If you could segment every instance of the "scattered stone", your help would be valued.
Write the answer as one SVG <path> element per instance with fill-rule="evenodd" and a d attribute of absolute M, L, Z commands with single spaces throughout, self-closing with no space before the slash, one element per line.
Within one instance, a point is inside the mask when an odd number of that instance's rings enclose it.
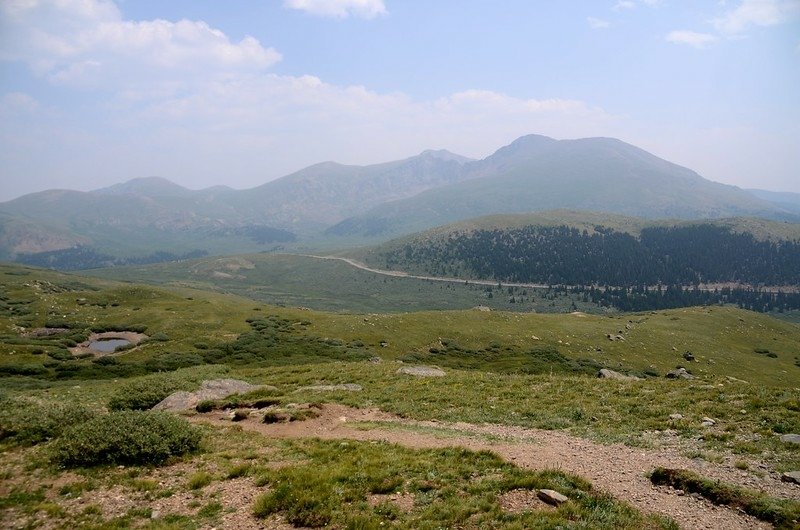
<path fill-rule="evenodd" d="M 626 375 L 609 369 L 604 368 L 600 369 L 597 375 L 598 378 L 612 379 L 621 380 L 640 380 L 640 378 L 633 376 Z"/>
<path fill-rule="evenodd" d="M 783 442 L 788 443 L 800 444 L 800 434 L 785 434 L 780 436 L 780 440 Z"/>
<path fill-rule="evenodd" d="M 687 351 L 683 353 L 683 358 L 687 361 L 694 361 L 695 359 L 694 355 L 691 352 Z"/>
<path fill-rule="evenodd" d="M 682 414 L 676 413 L 669 415 L 669 419 L 673 421 L 678 421 L 683 419 L 683 418 Z"/>
<path fill-rule="evenodd" d="M 374 357 L 370 357 L 369 362 L 376 364 L 380 363 L 382 360 L 381 358 L 377 356 L 372 356 Z"/>
<path fill-rule="evenodd" d="M 537 492 L 537 496 L 543 501 L 547 503 L 552 505 L 557 506 L 569 500 L 566 496 L 556 491 L 548 489 L 542 489 Z"/>
<path fill-rule="evenodd" d="M 380 346 L 384 348 L 388 346 L 390 344 L 386 341 L 382 341 L 378 344 L 380 344 Z"/>
<path fill-rule="evenodd" d="M 784 482 L 786 482 L 800 485 L 800 471 L 789 471 L 791 472 L 786 472 L 782 474 L 781 479 Z"/>
<path fill-rule="evenodd" d="M 701 422 L 701 426 L 705 427 L 709 427 L 714 426 L 716 422 L 712 419 L 704 417 Z"/>
<path fill-rule="evenodd" d="M 531 338 L 533 340 L 537 340 L 535 341 L 541 340 L 538 336 L 532 335 Z"/>
<path fill-rule="evenodd" d="M 473 308 L 475 309 L 475 310 L 483 312 L 490 312 L 491 310 L 491 308 L 487 306 L 480 305 Z"/>
<path fill-rule="evenodd" d="M 340 384 L 336 385 L 318 385 L 302 387 L 297 390 L 300 391 L 305 390 L 316 391 L 343 391 L 358 392 L 362 391 L 362 386 L 357 384 Z"/>
<path fill-rule="evenodd" d="M 606 335 L 608 340 L 613 341 L 625 341 L 625 340 L 624 336 L 623 336 L 620 331 L 620 334 L 608 334 Z"/>
<path fill-rule="evenodd" d="M 716 422 L 717 421 L 713 419 L 708 417 L 704 417 L 700 420 L 704 423 L 709 423 L 713 426 Z"/>
<path fill-rule="evenodd" d="M 446 375 L 444 371 L 436 367 L 422 366 L 411 366 L 409 367 L 402 367 L 397 370 L 397 374 L 405 374 L 420 377 L 442 377 Z"/>
<path fill-rule="evenodd" d="M 694 379 L 694 376 L 690 373 L 683 367 L 679 367 L 669 371 L 665 376 L 666 378 L 675 379 Z"/>

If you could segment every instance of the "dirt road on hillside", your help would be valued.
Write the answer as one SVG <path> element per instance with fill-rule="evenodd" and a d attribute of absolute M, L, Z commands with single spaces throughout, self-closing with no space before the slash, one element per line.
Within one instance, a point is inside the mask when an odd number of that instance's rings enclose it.
<path fill-rule="evenodd" d="M 460 446 L 473 450 L 489 450 L 520 467 L 537 470 L 558 469 L 584 477 L 597 488 L 631 504 L 644 512 L 661 514 L 671 517 L 685 529 L 734 529 L 773 528 L 768 524 L 729 508 L 715 506 L 707 501 L 664 487 L 654 487 L 644 475 L 658 466 L 690 469 L 709 477 L 767 492 L 775 496 L 800 500 L 800 488 L 766 477 L 762 479 L 742 471 L 684 457 L 671 450 L 650 450 L 619 445 L 602 445 L 559 432 L 495 425 L 479 425 L 463 423 L 422 422 L 404 419 L 373 409 L 354 409 L 340 405 L 328 404 L 322 408 L 320 417 L 302 422 L 265 424 L 252 419 L 236 423 L 246 429 L 273 438 L 298 438 L 345 439 L 367 441 L 378 440 L 413 448 L 434 448 Z M 231 426 L 220 412 L 195 416 L 191 421 Z M 366 428 L 362 422 L 374 422 Z"/>

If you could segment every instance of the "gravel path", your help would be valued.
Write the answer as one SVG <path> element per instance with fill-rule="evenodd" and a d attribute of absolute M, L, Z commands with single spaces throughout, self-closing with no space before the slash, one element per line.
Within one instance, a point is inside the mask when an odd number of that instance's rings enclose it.
<path fill-rule="evenodd" d="M 772 526 L 744 514 L 668 488 L 653 486 L 644 474 L 659 466 L 690 469 L 707 476 L 768 492 L 772 495 L 800 500 L 800 488 L 767 477 L 760 479 L 742 471 L 687 458 L 671 450 L 651 450 L 618 445 L 602 445 L 560 432 L 496 425 L 412 421 L 373 409 L 353 409 L 340 405 L 326 404 L 319 417 L 308 421 L 266 425 L 253 419 L 237 423 L 244 428 L 274 438 L 300 438 L 317 437 L 323 439 L 379 440 L 414 448 L 438 448 L 450 446 L 460 446 L 473 450 L 489 450 L 521 467 L 531 469 L 558 469 L 584 477 L 597 488 L 631 504 L 644 512 L 668 515 L 686 529 L 735 529 L 772 528 Z M 219 412 L 194 417 L 193 421 L 224 425 L 231 425 Z M 368 426 L 358 425 L 359 422 L 378 422 Z"/>

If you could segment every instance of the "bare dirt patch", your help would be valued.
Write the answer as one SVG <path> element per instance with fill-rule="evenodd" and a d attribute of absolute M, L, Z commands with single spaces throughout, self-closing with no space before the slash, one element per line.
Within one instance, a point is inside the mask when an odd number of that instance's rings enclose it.
<path fill-rule="evenodd" d="M 545 503 L 538 498 L 535 490 L 517 489 L 504 493 L 498 497 L 498 501 L 502 509 L 510 513 L 514 514 L 537 510 L 554 510 L 554 507 Z"/>
<path fill-rule="evenodd" d="M 711 529 L 724 528 L 733 529 L 772 528 L 752 517 L 670 489 L 653 486 L 646 475 L 657 466 L 691 469 L 706 476 L 760 490 L 778 497 L 800 499 L 800 489 L 769 476 L 754 477 L 734 468 L 684 457 L 674 450 L 665 448 L 655 450 L 629 447 L 620 444 L 604 445 L 559 432 L 500 425 L 478 425 L 465 423 L 423 422 L 408 420 L 374 409 L 354 409 L 340 405 L 325 404 L 317 417 L 302 422 L 266 424 L 250 419 L 238 423 L 242 428 L 260 433 L 271 438 L 300 438 L 315 437 L 326 439 L 378 440 L 414 448 L 435 448 L 458 446 L 473 450 L 490 450 L 521 467 L 536 470 L 557 469 L 581 476 L 592 482 L 595 487 L 631 504 L 644 512 L 662 514 L 673 518 L 684 528 Z M 220 425 L 231 425 L 219 412 L 192 417 L 192 421 Z M 370 423 L 370 429 L 359 428 L 359 423 Z M 441 436 L 430 431 L 437 429 L 444 431 Z M 380 428 L 380 422 L 386 422 L 386 428 Z"/>
<path fill-rule="evenodd" d="M 388 503 L 393 505 L 403 512 L 409 512 L 413 510 L 415 503 L 415 497 L 412 493 L 404 492 L 403 493 L 383 494 L 375 494 L 369 495 L 367 499 L 368 503 L 371 507 L 375 507 L 384 503 Z"/>

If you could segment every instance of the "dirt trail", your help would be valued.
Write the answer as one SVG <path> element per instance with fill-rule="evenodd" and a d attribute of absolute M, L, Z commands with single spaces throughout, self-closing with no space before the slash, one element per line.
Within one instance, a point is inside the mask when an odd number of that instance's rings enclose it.
<path fill-rule="evenodd" d="M 704 500 L 685 495 L 668 488 L 653 486 L 644 475 L 656 466 L 675 467 L 691 469 L 710 477 L 767 491 L 773 495 L 800 500 L 800 488 L 768 478 L 760 479 L 744 472 L 686 458 L 671 450 L 650 450 L 617 445 L 603 445 L 557 432 L 496 425 L 478 425 L 462 423 L 422 422 L 404 419 L 376 410 L 354 409 L 340 405 L 328 404 L 322 408 L 320 417 L 302 422 L 264 424 L 252 419 L 237 423 L 245 429 L 276 438 L 296 438 L 347 439 L 367 441 L 378 440 L 414 448 L 438 448 L 450 446 L 460 446 L 473 450 L 489 450 L 524 468 L 541 470 L 555 468 L 584 477 L 598 489 L 606 491 L 646 512 L 670 516 L 686 529 L 733 529 L 772 528 L 769 524 L 728 508 L 716 506 Z M 208 422 L 218 425 L 232 425 L 219 413 L 194 417 L 193 421 Z M 366 427 L 358 422 L 382 422 Z"/>
<path fill-rule="evenodd" d="M 359 261 L 353 259 L 335 256 L 325 256 L 306 254 L 300 254 L 301 256 L 324 260 L 335 260 L 344 262 L 356 268 L 377 274 L 386 276 L 407 278 L 450 283 L 456 283 L 463 284 L 467 282 L 474 285 L 479 285 L 496 286 L 498 281 L 473 279 L 467 280 L 463 278 L 447 277 L 440 277 L 410 274 L 402 271 L 396 271 L 372 268 Z M 501 282 L 504 287 L 535 288 L 548 288 L 548 284 Z"/>

